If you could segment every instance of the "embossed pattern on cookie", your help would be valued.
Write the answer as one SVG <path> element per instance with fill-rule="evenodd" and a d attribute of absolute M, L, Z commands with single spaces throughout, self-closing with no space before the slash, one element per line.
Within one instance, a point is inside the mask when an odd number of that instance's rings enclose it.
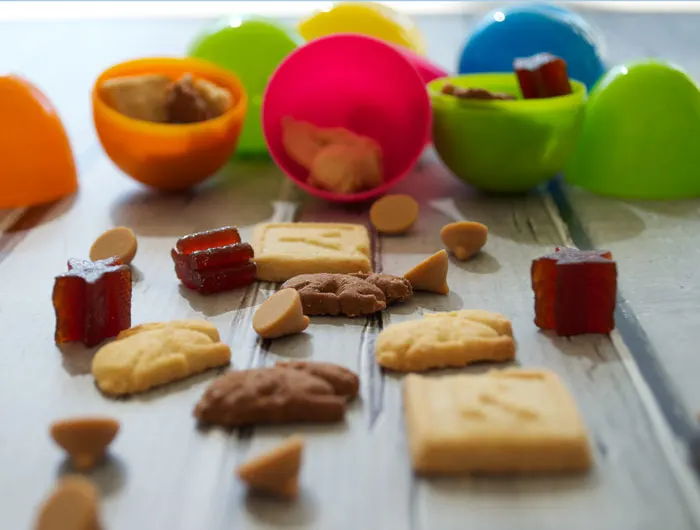
<path fill-rule="evenodd" d="M 587 433 L 572 397 L 557 375 L 547 370 L 508 369 L 480 374 L 464 374 L 434 378 L 410 374 L 404 384 L 405 416 L 411 457 L 414 469 L 419 473 L 430 474 L 493 473 L 501 474 L 585 471 L 591 466 L 592 457 Z"/>
<path fill-rule="evenodd" d="M 257 226 L 254 232 L 252 245 L 254 249 L 257 268 L 257 279 L 265 281 L 282 282 L 301 274 L 324 273 L 350 273 L 371 271 L 369 234 L 363 225 L 336 223 L 271 223 Z"/>

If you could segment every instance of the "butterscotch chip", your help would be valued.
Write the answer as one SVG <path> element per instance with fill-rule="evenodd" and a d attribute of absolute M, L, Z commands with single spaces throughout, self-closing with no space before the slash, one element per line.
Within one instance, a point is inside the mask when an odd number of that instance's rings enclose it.
<path fill-rule="evenodd" d="M 262 339 L 273 339 L 303 331 L 308 327 L 310 320 L 303 312 L 300 294 L 294 289 L 282 289 L 271 296 L 257 309 L 253 317 L 253 328 Z"/>
<path fill-rule="evenodd" d="M 126 76 L 106 80 L 100 87 L 100 93 L 104 101 L 117 112 L 134 119 L 160 123 L 168 122 L 168 111 L 167 107 L 168 87 L 171 82 L 170 78 L 163 75 L 148 75 Z"/>
<path fill-rule="evenodd" d="M 473 318 L 455 313 L 437 313 L 415 321 L 407 321 L 390 325 L 379 334 L 375 346 L 375 354 L 378 364 L 392 370 L 407 372 L 416 372 L 445 367 L 460 367 L 476 362 L 486 361 L 497 362 L 509 361 L 515 358 L 516 345 L 511 334 L 504 333 L 500 318 L 487 319 L 482 313 Z"/>
<path fill-rule="evenodd" d="M 411 196 L 402 194 L 388 195 L 375 201 L 370 209 L 370 220 L 372 224 L 378 232 L 390 235 L 397 235 L 402 234 L 409 230 L 414 224 L 418 217 L 419 209 L 419 205 Z"/>
<path fill-rule="evenodd" d="M 407 280 L 393 275 L 361 273 L 349 274 L 334 274 L 321 273 L 300 275 L 285 282 L 281 288 L 289 288 L 297 290 L 301 297 L 304 314 L 309 315 L 344 315 L 350 317 L 354 317 L 371 314 L 384 309 L 391 303 L 403 302 L 412 296 L 412 288 Z"/>
<path fill-rule="evenodd" d="M 93 483 L 86 478 L 77 475 L 64 477 L 51 494 L 44 502 L 39 509 L 39 513 L 33 530 L 101 530 L 100 518 L 99 493 Z"/>
<path fill-rule="evenodd" d="M 322 148 L 314 158 L 310 167 L 308 183 L 313 186 L 342 194 L 351 194 L 379 186 L 383 182 L 382 161 L 377 151 L 370 143 L 342 143 L 332 144 Z"/>
<path fill-rule="evenodd" d="M 141 331 L 103 346 L 96 353 L 92 362 L 92 373 L 99 388 L 106 394 L 116 396 L 143 392 L 155 387 L 186 378 L 214 367 L 226 365 L 230 362 L 231 351 L 228 345 L 213 341 L 209 335 L 195 330 L 170 326 Z"/>
<path fill-rule="evenodd" d="M 414 290 L 427 291 L 445 295 L 449 293 L 449 287 L 447 283 L 447 276 L 449 261 L 446 250 L 441 250 L 422 261 L 406 273 L 404 274 L 404 278 L 410 282 Z"/>
<path fill-rule="evenodd" d="M 210 338 L 212 342 L 220 342 L 220 337 L 217 327 L 207 321 L 195 319 L 180 320 L 165 322 L 153 322 L 141 324 L 122 331 L 118 335 L 116 340 L 120 340 L 142 332 L 172 328 L 189 330 L 205 334 Z"/>
<path fill-rule="evenodd" d="M 301 467 L 304 444 L 304 439 L 300 436 L 294 435 L 275 448 L 251 459 L 237 468 L 237 474 L 251 489 L 289 499 L 295 498 L 298 494 L 299 486 L 299 475 Z"/>
<path fill-rule="evenodd" d="M 275 367 L 230 372 L 215 379 L 207 389 L 195 408 L 194 414 L 201 422 L 231 427 L 260 424 L 310 423 L 323 423 L 340 421 L 344 418 L 346 407 L 346 398 L 335 393 L 333 386 L 323 379 L 304 371 Z"/>
<path fill-rule="evenodd" d="M 134 258 L 137 251 L 137 240 L 134 233 L 130 228 L 124 227 L 115 227 L 105 232 L 98 237 L 92 245 L 89 254 L 90 260 L 95 261 L 106 259 L 117 256 L 123 264 L 130 264 Z"/>
<path fill-rule="evenodd" d="M 543 473 L 587 470 L 591 465 L 592 458 L 587 433 L 573 399 L 557 375 L 547 370 L 508 369 L 476 375 L 464 374 L 432 378 L 410 374 L 404 382 L 404 407 L 410 455 L 414 469 L 423 474 L 502 473 Z"/>
<path fill-rule="evenodd" d="M 359 377 L 352 371 L 342 366 L 333 363 L 321 362 L 295 361 L 278 361 L 275 366 L 281 368 L 285 368 L 299 370 L 309 373 L 326 381 L 333 387 L 335 394 L 344 396 L 351 400 L 355 398 L 359 392 Z"/>
<path fill-rule="evenodd" d="M 109 445 L 118 433 L 120 425 L 118 421 L 110 418 L 88 417 L 68 419 L 54 422 L 50 429 L 50 433 L 55 442 L 68 453 L 75 468 L 80 471 L 86 471 L 92 469 L 104 456 Z"/>
<path fill-rule="evenodd" d="M 302 274 L 323 273 L 342 273 L 369 272 L 371 268 L 369 234 L 364 226 L 355 224 L 331 223 L 271 223 L 257 226 L 253 234 L 252 245 L 254 249 L 258 280 L 274 282 L 283 282 L 291 278 Z"/>
<path fill-rule="evenodd" d="M 466 260 L 478 253 L 486 243 L 488 235 L 488 228 L 480 223 L 463 221 L 447 224 L 441 230 L 441 238 L 444 245 L 460 260 Z"/>

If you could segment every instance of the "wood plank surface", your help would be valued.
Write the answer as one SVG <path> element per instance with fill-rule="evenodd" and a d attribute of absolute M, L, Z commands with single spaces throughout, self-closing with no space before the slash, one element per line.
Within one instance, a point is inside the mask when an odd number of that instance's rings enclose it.
<path fill-rule="evenodd" d="M 698 268 L 698 230 L 700 226 L 700 200 L 670 201 L 625 201 L 602 197 L 577 189 L 564 186 L 563 200 L 572 217 L 566 221 L 578 227 L 579 235 L 595 247 L 611 249 L 619 265 L 621 292 L 634 314 L 630 340 L 640 352 L 641 362 L 678 435 L 689 436 L 697 430 L 697 415 L 700 411 L 700 389 L 695 376 L 700 370 L 700 358 L 697 354 L 697 343 L 700 314 L 696 307 L 700 285 L 700 272 Z M 682 66 L 696 80 L 700 79 L 700 58 L 692 51 L 700 45 L 700 34 L 694 30 L 700 18 L 690 14 L 683 16 L 664 14 L 644 15 L 590 13 L 585 15 L 602 30 L 606 37 L 610 64 L 614 64 L 645 57 L 661 58 Z"/>
<path fill-rule="evenodd" d="M 255 308 L 276 286 L 256 283 L 247 289 L 204 298 L 178 287 L 168 250 L 180 234 L 236 223 L 246 239 L 253 225 L 266 220 L 342 221 L 366 223 L 366 207 L 333 207 L 298 192 L 273 166 L 262 162 L 233 163 L 215 180 L 193 193 L 163 196 L 147 192 L 121 174 L 102 153 L 92 130 L 88 93 L 95 76 L 109 64 L 135 56 L 181 53 L 201 21 L 113 21 L 94 23 L 0 23 L 0 49 L 18 49 L 6 62 L 43 87 L 61 111 L 80 161 L 81 187 L 78 196 L 48 207 L 0 215 L 0 330 L 5 366 L 0 372 L 0 462 L 5 465 L 0 482 L 0 517 L 2 528 L 29 529 L 37 505 L 67 465 L 47 434 L 49 422 L 68 415 L 96 413 L 115 416 L 124 424 L 109 462 L 92 473 L 104 495 L 104 516 L 106 529 L 241 529 L 288 528 L 329 530 L 372 529 L 448 530 L 473 526 L 498 530 L 522 529 L 681 530 L 700 528 L 698 486 L 637 370 L 634 359 L 617 336 L 563 339 L 539 331 L 533 326 L 529 268 L 532 259 L 570 240 L 565 226 L 547 193 L 517 198 L 487 198 L 476 194 L 450 176 L 430 152 L 398 189 L 421 199 L 421 217 L 410 236 L 399 238 L 373 237 L 375 268 L 400 274 L 440 247 L 439 228 L 449 220 L 480 220 L 491 228 L 485 253 L 469 263 L 450 262 L 450 296 L 419 295 L 409 304 L 367 319 L 320 318 L 303 334 L 269 343 L 258 341 L 249 323 Z M 546 366 L 559 373 L 572 390 L 592 435 L 596 462 L 592 474 L 582 477 L 499 479 L 473 478 L 432 480 L 414 478 L 407 457 L 400 390 L 402 377 L 383 373 L 374 363 L 373 342 L 383 327 L 432 311 L 478 308 L 503 312 L 513 320 L 521 366 Z M 233 432 L 196 429 L 191 409 L 215 373 L 208 373 L 129 400 L 109 400 L 96 390 L 88 368 L 93 351 L 75 345 L 58 350 L 53 342 L 54 313 L 49 299 L 54 275 L 64 270 L 67 257 L 84 257 L 95 235 L 114 224 L 131 226 L 139 237 L 133 305 L 133 323 L 200 316 L 214 322 L 233 351 L 233 368 L 268 365 L 281 357 L 333 361 L 357 370 L 361 377 L 361 400 L 352 406 L 344 425 L 324 427 L 265 427 Z M 293 432 L 303 432 L 308 439 L 301 500 L 291 505 L 250 497 L 233 475 L 235 465 Z M 427 37 L 431 56 L 445 67 L 452 66 L 471 19 L 427 17 L 418 21 Z M 640 315 L 667 301 L 659 296 L 636 307 L 625 278 L 643 278 L 646 269 L 633 269 L 634 247 L 614 249 L 624 272 L 622 290 Z M 624 15 L 604 14 L 618 21 L 610 28 L 638 28 Z M 61 58 L 80 52 L 81 61 L 69 69 Z M 660 225 L 652 225 L 657 238 L 665 237 Z M 658 344 L 674 345 L 668 335 Z"/>

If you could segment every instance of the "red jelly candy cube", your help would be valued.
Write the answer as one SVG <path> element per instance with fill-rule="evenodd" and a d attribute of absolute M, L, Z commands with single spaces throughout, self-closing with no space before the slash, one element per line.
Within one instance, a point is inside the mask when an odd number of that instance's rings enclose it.
<path fill-rule="evenodd" d="M 203 251 L 218 247 L 222 247 L 236 244 L 242 242 L 238 230 L 234 227 L 229 226 L 207 231 L 191 234 L 183 237 L 178 240 L 175 248 L 182 254 L 188 255 L 198 251 Z"/>
<path fill-rule="evenodd" d="M 615 261 L 598 257 L 590 257 L 584 260 L 574 259 L 563 259 L 557 265 L 555 310 L 556 316 L 556 331 L 558 335 L 569 336 L 587 333 L 609 334 L 615 327 L 614 318 L 617 287 L 617 270 Z"/>
<path fill-rule="evenodd" d="M 532 286 L 535 296 L 535 324 L 542 329 L 554 329 L 560 335 L 566 336 L 587 333 L 609 333 L 614 327 L 614 311 L 616 302 L 617 282 L 617 270 L 610 251 L 583 251 L 569 248 L 557 249 L 555 253 L 534 260 L 531 268 Z"/>
<path fill-rule="evenodd" d="M 56 277 L 52 296 L 56 317 L 55 342 L 60 343 L 76 341 L 82 342 L 87 346 L 93 346 L 131 326 L 131 298 L 132 294 L 131 269 L 116 258 L 110 258 L 94 262 L 80 259 L 72 259 L 68 261 L 68 271 Z"/>
<path fill-rule="evenodd" d="M 566 62 L 562 59 L 547 53 L 541 53 L 531 57 L 515 59 L 513 65 L 524 99 L 548 98 L 571 94 L 572 90 L 568 75 Z"/>
<path fill-rule="evenodd" d="M 252 247 L 247 243 L 235 243 L 235 244 L 194 251 L 188 254 L 184 254 L 175 247 L 171 250 L 171 257 L 176 264 L 180 263 L 184 266 L 192 270 L 206 270 L 223 266 L 229 266 L 246 264 L 255 256 Z"/>
<path fill-rule="evenodd" d="M 213 294 L 246 286 L 250 284 L 255 280 L 256 272 L 256 267 L 254 262 L 250 262 L 231 266 L 227 266 L 202 270 L 194 270 L 190 269 L 185 265 L 176 263 L 176 273 L 184 285 L 203 294 Z"/>
<path fill-rule="evenodd" d="M 531 269 L 531 280 L 533 292 L 535 293 L 535 323 L 539 328 L 547 330 L 555 329 L 556 325 L 554 304 L 556 292 L 556 270 L 555 270 L 557 259 L 551 255 L 539 258 L 533 261 Z"/>

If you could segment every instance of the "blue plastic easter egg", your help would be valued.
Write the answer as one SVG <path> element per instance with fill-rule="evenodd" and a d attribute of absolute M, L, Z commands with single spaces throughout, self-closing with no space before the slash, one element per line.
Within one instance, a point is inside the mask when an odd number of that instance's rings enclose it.
<path fill-rule="evenodd" d="M 512 71 L 514 59 L 547 52 L 563 58 L 567 62 L 569 76 L 574 79 L 583 82 L 590 90 L 606 70 L 602 54 L 603 40 L 599 32 L 578 15 L 561 7 L 544 4 L 528 4 L 509 7 L 492 11 L 477 24 L 465 45 L 460 58 L 458 69 L 461 74 Z"/>

